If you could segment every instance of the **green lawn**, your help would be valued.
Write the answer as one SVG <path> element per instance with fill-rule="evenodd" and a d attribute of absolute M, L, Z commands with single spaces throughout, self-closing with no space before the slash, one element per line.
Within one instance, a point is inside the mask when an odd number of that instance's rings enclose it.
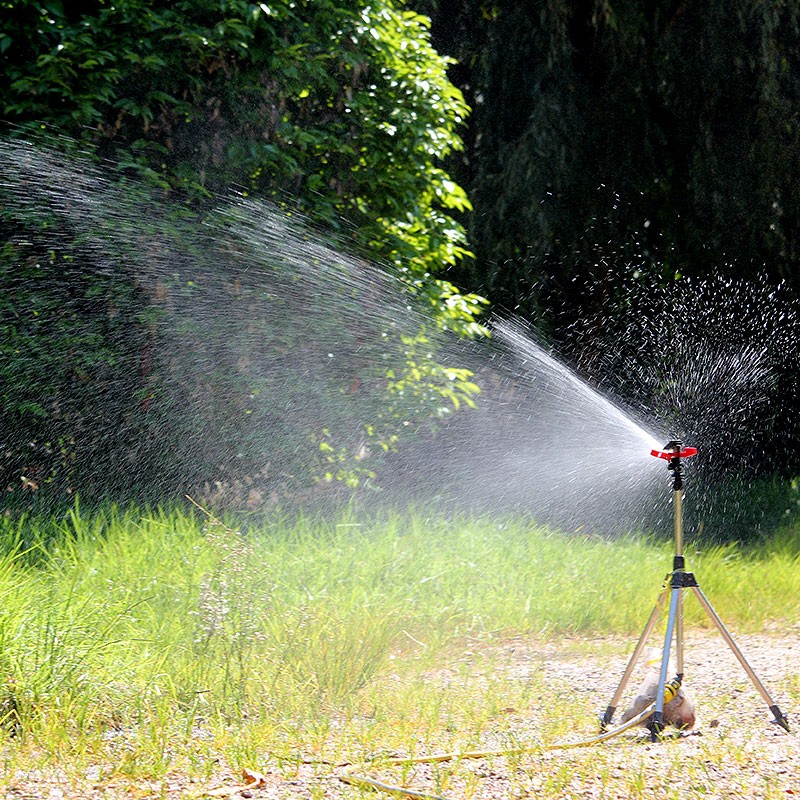
<path fill-rule="evenodd" d="M 573 707 L 576 699 L 553 696 L 565 687 L 548 683 L 546 673 L 519 681 L 492 661 L 508 641 L 534 642 L 565 652 L 583 640 L 609 642 L 598 656 L 619 659 L 641 629 L 671 562 L 671 542 L 632 536 L 616 540 L 562 535 L 521 519 L 442 518 L 419 511 L 368 519 L 355 516 L 251 519 L 238 530 L 198 511 L 151 511 L 115 509 L 89 514 L 75 509 L 61 519 L 4 519 L 0 525 L 0 711 L 8 734 L 3 748 L 5 788 L 16 786 L 32 769 L 60 771 L 67 789 L 89 775 L 101 783 L 139 787 L 141 796 L 170 796 L 167 782 L 178 780 L 187 797 L 221 775 L 271 759 L 285 775 L 312 769 L 298 796 L 359 795 L 360 790 L 326 783 L 329 765 L 300 765 L 302 758 L 336 763 L 383 752 L 411 752 L 445 746 L 463 750 L 489 739 L 512 745 L 520 734 L 504 721 L 507 707 L 526 708 L 534 716 L 554 701 Z M 752 549 L 716 548 L 695 552 L 689 540 L 687 560 L 719 614 L 736 633 L 790 629 L 800 618 L 800 549 L 797 533 L 787 531 Z M 709 626 L 696 603 L 686 602 L 687 631 Z M 556 737 L 570 733 L 545 715 L 540 721 Z M 614 673 L 602 689 L 612 693 L 619 677 Z M 790 682 L 785 688 L 796 703 L 799 685 Z M 596 697 L 598 713 L 609 698 Z"/>

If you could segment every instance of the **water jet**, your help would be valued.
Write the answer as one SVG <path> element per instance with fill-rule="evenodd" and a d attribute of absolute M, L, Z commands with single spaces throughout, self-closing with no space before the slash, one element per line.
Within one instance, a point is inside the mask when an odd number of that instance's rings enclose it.
<path fill-rule="evenodd" d="M 437 508 L 526 515 L 564 530 L 585 534 L 653 529 L 663 521 L 658 472 L 647 453 L 667 438 L 665 432 L 704 443 L 693 477 L 695 529 L 714 508 L 726 535 L 738 530 L 736 516 L 748 510 L 714 496 L 719 482 L 749 480 L 754 473 L 734 474 L 721 454 L 732 448 L 757 454 L 773 444 L 777 394 L 790 385 L 800 326 L 794 305 L 769 285 L 742 288 L 694 281 L 654 289 L 636 284 L 624 298 L 628 313 L 611 313 L 599 331 L 579 321 L 558 347 L 542 342 L 528 321 L 499 313 L 490 320 L 491 340 L 469 342 L 431 329 L 428 315 L 389 270 L 347 251 L 296 216 L 252 198 L 228 197 L 204 215 L 156 200 L 134 181 L 120 186 L 99 165 L 35 144 L 0 142 L 3 207 L 10 258 L 1 276 L 10 297 L 35 285 L 42 288 L 48 311 L 32 320 L 20 300 L 15 331 L 26 336 L 47 322 L 72 342 L 46 362 L 20 346 L 14 363 L 28 376 L 29 395 L 14 406 L 19 431 L 5 431 L 7 497 L 22 496 L 19 475 L 38 485 L 130 499 L 199 496 L 221 506 L 251 510 L 285 504 L 325 504 L 352 496 L 342 477 L 356 475 L 361 503 L 434 503 Z M 453 379 L 465 368 L 481 388 L 474 410 L 466 408 L 472 379 Z M 396 383 L 390 409 L 385 402 L 387 380 Z M 414 371 L 421 376 L 415 385 L 397 377 Z"/>

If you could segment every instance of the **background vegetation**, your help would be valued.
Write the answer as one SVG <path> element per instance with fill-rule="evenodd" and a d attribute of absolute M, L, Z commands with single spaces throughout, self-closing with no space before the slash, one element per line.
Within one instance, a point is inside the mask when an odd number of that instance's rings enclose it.
<path fill-rule="evenodd" d="M 539 329 L 590 376 L 601 382 L 613 373 L 625 384 L 619 349 L 630 341 L 621 332 L 630 324 L 642 326 L 640 298 L 665 290 L 684 295 L 683 315 L 661 325 L 661 349 L 667 352 L 711 305 L 697 285 L 710 277 L 716 294 L 734 299 L 718 308 L 719 315 L 747 313 L 748 295 L 724 289 L 732 283 L 780 285 L 796 305 L 800 284 L 798 238 L 800 126 L 798 114 L 800 10 L 787 0 L 730 4 L 714 1 L 701 7 L 671 0 L 520 3 L 513 0 L 422 0 L 414 5 L 432 16 L 432 43 L 458 61 L 449 73 L 472 109 L 463 152 L 448 159 L 448 169 L 469 195 L 475 209 L 463 217 L 475 257 L 462 261 L 456 279 L 460 284 L 537 320 Z M 768 447 L 751 446 L 751 465 L 762 471 L 796 475 L 799 466 L 794 445 L 800 435 L 795 414 L 775 413 L 778 408 L 796 408 L 800 397 L 795 367 L 777 370 L 776 387 L 766 414 L 752 418 L 749 434 L 770 430 Z M 778 318 L 782 303 L 766 295 L 759 304 L 773 307 Z M 637 391 L 630 381 L 620 391 L 629 398 Z"/>
<path fill-rule="evenodd" d="M 586 281 L 614 280 L 624 268 L 641 270 L 643 280 L 671 280 L 677 275 L 721 274 L 749 278 L 759 270 L 797 285 L 798 145 L 800 126 L 794 102 L 800 89 L 796 42 L 800 32 L 800 12 L 795 4 L 781 0 L 729 4 L 715 1 L 700 8 L 670 0 L 646 3 L 545 0 L 530 5 L 507 0 L 455 2 L 434 0 L 415 4 L 433 17 L 433 44 L 458 60 L 450 74 L 473 109 L 464 152 L 449 163 L 455 176 L 466 189 L 476 209 L 467 222 L 476 255 L 462 273 L 500 304 L 533 309 L 554 297 L 588 310 L 602 298 L 586 296 Z"/>
<path fill-rule="evenodd" d="M 532 318 L 543 334 L 597 381 L 617 355 L 616 334 L 630 311 L 632 286 L 645 293 L 707 276 L 776 287 L 791 304 L 797 302 L 800 123 L 798 119 L 800 10 L 787 0 L 693 7 L 667 0 L 649 3 L 487 0 L 350 3 L 250 3 L 237 0 L 168 3 L 151 0 L 65 4 L 55 0 L 0 1 L 1 102 L 4 136 L 23 139 L 45 130 L 110 167 L 123 187 L 146 181 L 157 204 L 173 201 L 199 215 L 233 189 L 308 215 L 330 235 L 386 265 L 429 310 L 433 326 L 479 336 L 480 296 Z M 109 273 L 71 232 L 59 230 L 53 247 L 53 221 L 24 217 L 0 200 L 2 320 L 3 483 L 17 490 L 24 474 L 78 488 L 74 471 L 81 463 L 111 461 L 112 437 L 94 437 L 90 451 L 78 451 L 92 420 L 131 396 L 147 404 L 154 372 L 147 366 L 161 328 L 153 309 L 164 297 L 131 266 Z M 800 404 L 796 370 L 787 356 L 753 427 L 759 428 L 759 471 L 791 478 L 798 473 L 798 413 L 776 413 Z M 413 373 L 426 335 L 404 342 Z M 120 431 L 136 430 L 137 405 L 128 405 Z M 441 369 L 429 382 L 440 389 L 453 376 Z M 140 433 L 117 437 L 124 450 Z M 100 388 L 87 400 L 86 386 Z"/>
<path fill-rule="evenodd" d="M 2 370 L 4 483 L 15 491 L 80 490 L 86 495 L 125 489 L 124 472 L 136 474 L 139 488 L 169 494 L 170 476 L 152 456 L 170 445 L 147 434 L 154 417 L 170 417 L 157 391 L 165 360 L 165 315 L 188 290 L 201 307 L 203 289 L 215 280 L 232 286 L 232 255 L 227 256 L 228 275 L 197 252 L 204 247 L 187 230 L 203 230 L 204 214 L 231 190 L 271 198 L 289 213 L 310 215 L 328 239 L 341 232 L 349 250 L 362 250 L 389 267 L 430 320 L 402 330 L 402 364 L 383 376 L 383 408 L 398 408 L 400 394 L 428 404 L 427 413 L 471 395 L 466 375 L 429 359 L 431 328 L 481 335 L 475 316 L 483 301 L 478 296 L 459 294 L 443 275 L 466 251 L 464 230 L 449 214 L 469 206 L 466 195 L 437 164 L 460 141 L 456 131 L 468 112 L 460 92 L 446 79 L 447 61 L 430 47 L 426 19 L 391 4 L 196 2 L 182 4 L 135 2 L 70 7 L 57 2 L 4 3 L 2 104 L 7 135 L 26 139 L 44 130 L 70 136 L 73 146 L 106 161 L 117 174 L 118 192 L 99 201 L 95 230 L 5 202 L 0 217 L 5 244 L 0 269 L 4 309 Z M 381 447 L 393 446 L 400 421 L 372 410 L 351 443 L 331 442 L 318 424 L 300 432 L 282 426 L 262 450 L 272 450 L 271 460 L 320 447 L 331 463 L 322 473 L 352 484 L 364 476 L 351 464 L 361 435 Z M 193 431 L 183 430 L 195 442 L 191 472 L 202 482 L 231 480 L 209 440 L 213 426 L 248 413 L 203 383 L 169 419 L 199 414 Z M 200 369 L 212 371 L 243 358 L 220 342 L 233 338 L 208 316 L 205 329 L 182 339 Z M 382 331 L 357 332 L 329 297 L 313 298 L 314 285 L 307 272 L 300 293 L 313 303 L 332 302 L 327 321 L 317 312 L 317 325 L 338 326 L 340 337 L 380 339 Z M 275 409 L 290 394 L 320 395 L 297 371 L 281 397 L 269 393 L 250 375 L 246 394 L 264 397 Z M 304 342 L 289 340 L 274 320 L 265 334 L 275 349 L 291 348 L 301 362 Z M 93 251 L 102 229 L 123 228 L 135 248 L 126 248 L 118 235 L 104 254 Z M 246 278 L 243 298 L 264 313 L 263 286 Z M 154 276 L 147 257 L 180 275 L 177 286 Z M 307 467 L 313 452 L 284 470 L 302 473 L 306 483 L 321 473 Z M 212 437 L 221 452 L 243 432 L 231 428 Z M 139 186 L 143 179 L 166 205 L 156 213 Z M 240 455 L 239 481 L 262 469 Z M 86 165 L 78 168 L 95 176 L 89 194 L 107 182 Z M 243 378 L 231 374 L 216 377 L 217 387 Z M 81 192 L 74 175 L 63 175 L 70 190 Z M 239 315 L 236 338 L 246 336 L 246 321 Z M 174 457 L 172 471 L 189 468 L 186 460 Z M 123 472 L 105 465 L 128 463 Z"/>

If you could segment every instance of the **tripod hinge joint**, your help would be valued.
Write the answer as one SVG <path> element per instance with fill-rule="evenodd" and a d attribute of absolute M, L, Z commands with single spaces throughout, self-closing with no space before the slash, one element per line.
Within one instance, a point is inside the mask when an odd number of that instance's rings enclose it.
<path fill-rule="evenodd" d="M 685 572 L 681 570 L 678 570 L 672 573 L 670 587 L 674 589 L 693 588 L 698 586 L 698 584 L 693 573 L 689 572 Z"/>

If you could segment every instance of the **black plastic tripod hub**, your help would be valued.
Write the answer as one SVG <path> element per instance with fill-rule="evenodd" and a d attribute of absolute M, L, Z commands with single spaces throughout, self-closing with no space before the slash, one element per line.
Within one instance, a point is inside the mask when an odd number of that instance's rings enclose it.
<path fill-rule="evenodd" d="M 625 688 L 664 607 L 667 594 L 671 595 L 662 655 L 655 709 L 649 724 L 651 735 L 654 741 L 664 729 L 663 715 L 665 700 L 665 694 L 668 690 L 667 673 L 673 636 L 675 640 L 677 669 L 677 681 L 682 683 L 684 674 L 683 629 L 683 589 L 691 589 L 723 638 L 768 706 L 776 723 L 789 732 L 788 720 L 771 698 L 765 687 L 748 663 L 720 618 L 700 588 L 693 573 L 685 571 L 685 559 L 683 553 L 683 466 L 682 459 L 695 455 L 698 449 L 692 447 L 683 447 L 681 440 L 672 440 L 665 445 L 664 450 L 652 450 L 651 455 L 668 460 L 668 468 L 673 474 L 673 495 L 675 552 L 672 572 L 667 575 L 653 610 L 637 644 L 613 698 L 602 719 L 601 726 L 604 731 L 610 724 Z"/>

